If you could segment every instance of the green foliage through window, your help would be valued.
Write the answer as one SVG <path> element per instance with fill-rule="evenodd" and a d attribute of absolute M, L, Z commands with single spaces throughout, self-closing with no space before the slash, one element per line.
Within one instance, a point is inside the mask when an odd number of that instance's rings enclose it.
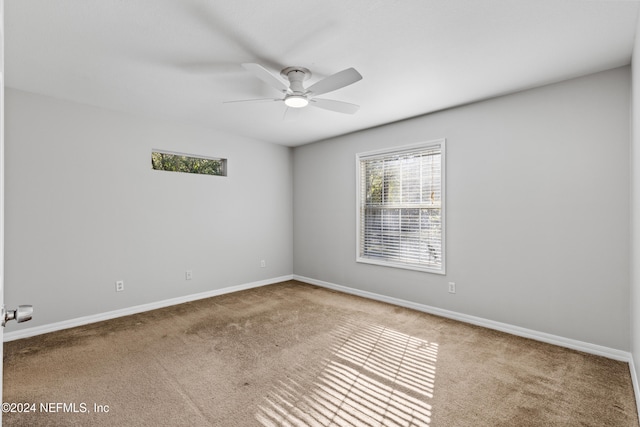
<path fill-rule="evenodd" d="M 227 159 L 219 159 L 196 157 L 188 155 L 157 151 L 152 151 L 152 169 L 159 170 L 210 175 L 227 176 L 226 165 Z"/>

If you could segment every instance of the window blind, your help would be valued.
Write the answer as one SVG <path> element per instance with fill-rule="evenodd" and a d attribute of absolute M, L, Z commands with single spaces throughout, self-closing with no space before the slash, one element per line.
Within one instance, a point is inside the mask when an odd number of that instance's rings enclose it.
<path fill-rule="evenodd" d="M 444 273 L 443 168 L 443 156 L 444 140 L 408 149 L 359 156 L 359 247 L 358 260 L 401 267 L 412 268 Z"/>

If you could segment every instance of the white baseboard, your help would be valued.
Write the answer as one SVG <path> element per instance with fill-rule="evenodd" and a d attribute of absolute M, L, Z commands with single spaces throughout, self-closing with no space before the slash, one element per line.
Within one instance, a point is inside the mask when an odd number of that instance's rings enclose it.
<path fill-rule="evenodd" d="M 598 345 L 549 334 L 508 324 L 468 315 L 396 298 L 335 284 L 298 275 L 288 275 L 279 277 L 174 298 L 160 301 L 54 323 L 5 333 L 4 338 L 5 342 L 11 341 L 107 320 L 202 299 L 272 284 L 290 280 L 295 280 L 362 297 L 412 309 L 419 311 L 524 337 L 628 363 L 638 410 L 640 418 L 640 386 L 633 358 L 631 353 Z"/>
<path fill-rule="evenodd" d="M 640 420 L 640 384 L 638 384 L 638 379 L 633 358 L 634 357 L 630 357 L 629 364 L 630 373 L 632 381 L 635 399 L 636 399 L 636 407 L 638 414 Z"/>
<path fill-rule="evenodd" d="M 183 296 L 170 299 L 82 317 L 40 326 L 4 333 L 4 341 L 6 342 L 75 327 L 134 314 L 197 300 L 239 291 L 294 279 L 311 284 L 362 297 L 412 309 L 512 334 L 572 349 L 629 363 L 632 370 L 632 376 L 636 396 L 640 396 L 640 387 L 637 383 L 637 379 L 631 353 L 598 345 L 549 334 L 508 324 L 468 315 L 435 307 L 335 284 L 298 275 L 288 275 L 279 277 Z"/>
<path fill-rule="evenodd" d="M 61 330 L 125 316 L 188 302 L 258 287 L 290 280 L 292 280 L 293 275 L 288 275 L 269 279 L 203 292 L 136 306 L 126 308 L 73 319 L 69 320 L 5 333 L 3 341 L 6 342 Z"/>
<path fill-rule="evenodd" d="M 632 363 L 632 357 L 630 352 L 615 349 L 545 333 L 512 325 L 443 309 L 383 295 L 360 290 L 294 274 L 292 279 L 326 288 L 400 306 L 435 315 L 504 332 L 515 335 L 571 349 L 620 361 Z M 637 392 L 635 396 L 640 396 Z"/>

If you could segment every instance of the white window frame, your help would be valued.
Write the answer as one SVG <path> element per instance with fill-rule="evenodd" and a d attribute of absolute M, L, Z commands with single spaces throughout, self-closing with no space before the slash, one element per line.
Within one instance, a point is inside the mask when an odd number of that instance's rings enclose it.
<path fill-rule="evenodd" d="M 445 138 L 366 152 L 356 154 L 356 262 L 420 271 L 444 275 L 446 274 L 446 187 L 445 183 L 446 179 L 446 141 Z M 441 153 L 441 205 L 440 209 L 441 219 L 441 268 L 436 268 L 418 264 L 395 261 L 391 261 L 379 258 L 372 258 L 364 256 L 361 252 L 363 248 L 362 239 L 364 238 L 363 209 L 363 199 L 366 189 L 361 181 L 362 170 L 361 169 L 362 161 L 383 157 L 393 154 L 397 154 L 424 149 L 434 148 L 432 147 L 440 147 Z"/>

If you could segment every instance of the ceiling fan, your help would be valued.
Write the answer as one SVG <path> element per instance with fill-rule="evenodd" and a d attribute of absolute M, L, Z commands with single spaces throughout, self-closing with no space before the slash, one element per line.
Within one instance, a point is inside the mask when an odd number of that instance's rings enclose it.
<path fill-rule="evenodd" d="M 284 94 L 284 98 L 268 98 L 231 101 L 225 101 L 225 103 L 246 102 L 256 102 L 279 101 L 284 102 L 287 107 L 294 108 L 302 108 L 308 105 L 327 110 L 348 114 L 355 114 L 361 108 L 357 105 L 341 101 L 321 98 L 315 96 L 337 90 L 357 82 L 363 78 L 354 68 L 349 68 L 322 79 L 307 88 L 304 87 L 303 82 L 311 77 L 311 73 L 307 68 L 296 66 L 284 68 L 279 75 L 288 80 L 289 85 L 262 66 L 255 63 L 245 63 L 241 66 L 267 84 Z"/>

